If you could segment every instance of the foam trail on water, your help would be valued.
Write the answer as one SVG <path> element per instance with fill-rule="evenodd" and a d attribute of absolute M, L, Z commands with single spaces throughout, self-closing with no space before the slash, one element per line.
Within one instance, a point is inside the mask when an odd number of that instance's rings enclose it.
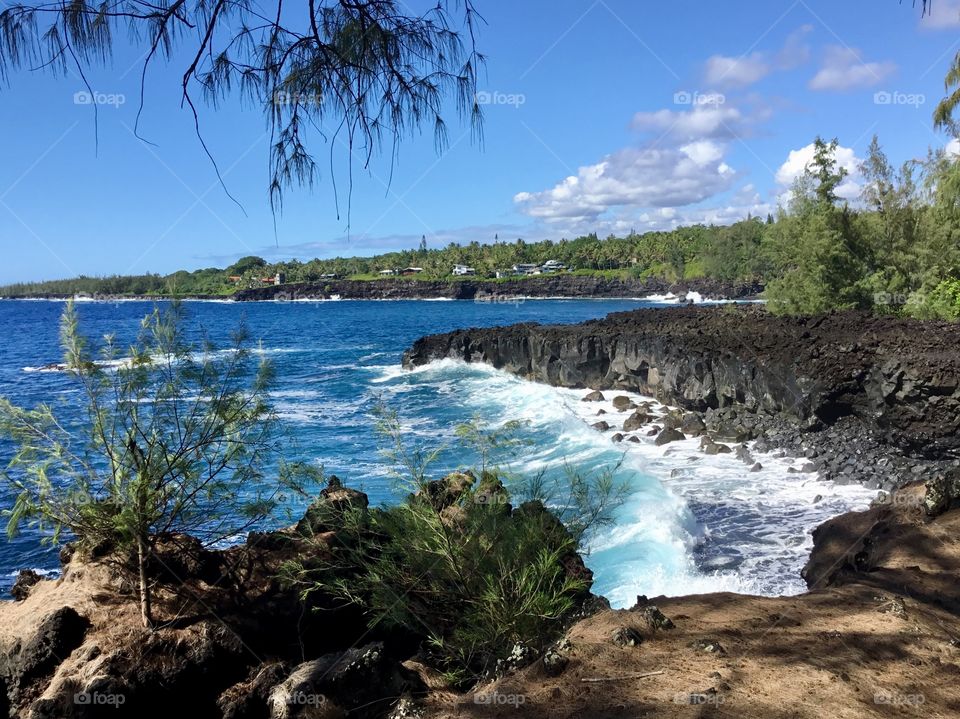
<path fill-rule="evenodd" d="M 527 423 L 523 435 L 533 443 L 510 470 L 527 477 L 542 471 L 560 478 L 568 466 L 587 476 L 618 467 L 617 478 L 629 485 L 630 497 L 618 512 L 614 526 L 605 529 L 592 541 L 587 562 L 596 573 L 596 590 L 620 604 L 631 603 L 637 593 L 662 594 L 672 585 L 684 594 L 694 580 L 700 590 L 734 588 L 733 580 L 714 580 L 697 574 L 690 554 L 701 538 L 697 522 L 684 499 L 644 469 L 641 457 L 629 453 L 587 425 L 573 409 L 580 397 L 545 385 L 529 382 L 482 365 L 470 365 L 448 359 L 418 368 L 413 372 L 397 373 L 388 369 L 376 380 L 409 398 L 414 391 L 427 389 L 470 410 L 466 418 L 475 411 L 493 426 L 517 419 Z"/>
<path fill-rule="evenodd" d="M 523 433 L 533 444 L 513 471 L 528 475 L 542 471 L 558 474 L 568 465 L 587 475 L 618 466 L 617 477 L 628 484 L 631 493 L 616 513 L 614 524 L 598 531 L 589 541 L 587 563 L 595 573 L 594 591 L 608 597 L 616 607 L 631 606 L 639 593 L 649 596 L 731 591 L 776 595 L 799 593 L 806 588 L 799 574 L 812 545 L 811 530 L 831 516 L 866 507 L 876 493 L 858 486 L 839 486 L 808 473 L 793 473 L 803 462 L 757 453 L 764 470 L 754 473 L 732 454 L 708 456 L 700 452 L 696 438 L 657 447 L 645 431 L 635 432 L 640 443 L 610 441 L 630 412 L 618 413 L 609 400 L 624 393 L 636 402 L 649 401 L 655 413 L 667 410 L 649 398 L 621 392 L 605 392 L 606 402 L 582 402 L 586 390 L 565 390 L 526 381 L 484 365 L 473 365 L 447 359 L 408 372 L 387 366 L 372 381 L 388 396 L 402 395 L 409 411 L 432 417 L 443 407 L 458 408 L 454 424 L 478 412 L 489 425 L 518 419 L 527 423 Z M 437 420 L 434 435 L 450 437 L 449 425 Z M 589 426 L 602 418 L 612 429 L 601 433 Z"/>

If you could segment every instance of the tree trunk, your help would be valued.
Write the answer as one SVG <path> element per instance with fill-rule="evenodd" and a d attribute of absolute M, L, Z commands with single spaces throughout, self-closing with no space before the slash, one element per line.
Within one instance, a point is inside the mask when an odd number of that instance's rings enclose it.
<path fill-rule="evenodd" d="M 148 629 L 153 629 L 151 597 L 146 571 L 147 551 L 147 543 L 142 535 L 138 537 L 138 555 L 139 589 L 140 607 L 143 626 Z"/>

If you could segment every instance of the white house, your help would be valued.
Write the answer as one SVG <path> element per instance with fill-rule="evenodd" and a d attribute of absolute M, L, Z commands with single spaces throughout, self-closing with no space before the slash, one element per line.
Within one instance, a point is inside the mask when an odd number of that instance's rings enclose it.
<path fill-rule="evenodd" d="M 465 265 L 458 264 L 453 267 L 452 274 L 455 276 L 462 276 L 475 275 L 477 271 L 473 268 Z"/>
<path fill-rule="evenodd" d="M 544 262 L 541 268 L 543 272 L 556 272 L 561 271 L 567 269 L 565 265 L 556 260 L 549 260 Z"/>
<path fill-rule="evenodd" d="M 396 275 L 397 271 L 393 269 L 383 269 L 378 272 L 379 275 L 384 276 L 389 276 Z"/>
<path fill-rule="evenodd" d="M 517 264 L 512 267 L 514 274 L 526 275 L 540 274 L 540 268 L 534 264 Z"/>

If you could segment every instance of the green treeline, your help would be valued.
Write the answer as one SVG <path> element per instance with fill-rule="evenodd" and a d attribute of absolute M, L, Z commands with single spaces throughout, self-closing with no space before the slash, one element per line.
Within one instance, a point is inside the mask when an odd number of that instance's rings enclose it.
<path fill-rule="evenodd" d="M 374 256 L 269 263 L 258 257 L 245 257 L 225 269 L 212 268 L 161 275 L 74 279 L 18 284 L 0 288 L 0 295 L 87 294 L 116 295 L 228 295 L 240 288 L 256 287 L 281 273 L 286 283 L 319 282 L 333 278 L 368 280 L 377 278 L 380 271 L 420 267 L 417 279 L 450 281 L 455 264 L 473 267 L 477 277 L 489 278 L 516 265 L 558 261 L 574 272 L 641 279 L 652 277 L 670 280 L 709 278 L 730 281 L 760 280 L 768 286 L 765 295 L 774 312 L 810 314 L 835 309 L 857 308 L 928 318 L 960 319 L 960 161 L 943 150 L 893 168 L 875 137 L 861 168 L 862 192 L 855 202 L 846 202 L 837 195 L 848 174 L 835 162 L 836 143 L 817 139 L 815 157 L 776 214 L 763 218 L 749 218 L 729 226 L 695 226 L 602 239 L 592 234 L 570 240 L 527 242 L 521 239 L 429 248 L 425 237 L 417 248 Z"/>

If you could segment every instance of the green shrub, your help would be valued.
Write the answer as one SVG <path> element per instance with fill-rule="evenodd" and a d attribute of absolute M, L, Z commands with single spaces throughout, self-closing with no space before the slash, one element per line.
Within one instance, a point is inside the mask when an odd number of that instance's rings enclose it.
<path fill-rule="evenodd" d="M 952 279 L 942 280 L 927 296 L 919 292 L 911 296 L 907 306 L 908 314 L 926 319 L 943 319 L 953 321 L 960 320 L 960 280 Z"/>
<path fill-rule="evenodd" d="M 402 468 L 410 494 L 396 506 L 370 509 L 356 505 L 341 514 L 331 560 L 319 566 L 287 565 L 285 577 L 301 586 L 306 593 L 321 591 L 363 608 L 371 626 L 395 629 L 420 638 L 423 658 L 457 684 L 493 673 L 517 645 L 541 650 L 558 637 L 571 617 L 589 596 L 592 577 L 577 552 L 588 530 L 610 520 L 610 512 L 624 492 L 613 480 L 613 470 L 589 479 L 570 471 L 566 479 L 547 482 L 541 474 L 529 481 L 507 480 L 517 488 L 514 498 L 501 480 L 508 476 L 491 466 L 491 450 L 514 444 L 508 439 L 513 427 L 487 433 L 475 422 L 459 429 L 460 438 L 480 451 L 483 472 L 455 472 L 440 480 L 427 480 L 425 468 L 436 457 L 436 450 L 408 450 L 400 440 L 399 423 L 388 415 L 385 421 L 391 442 L 389 453 Z"/>

